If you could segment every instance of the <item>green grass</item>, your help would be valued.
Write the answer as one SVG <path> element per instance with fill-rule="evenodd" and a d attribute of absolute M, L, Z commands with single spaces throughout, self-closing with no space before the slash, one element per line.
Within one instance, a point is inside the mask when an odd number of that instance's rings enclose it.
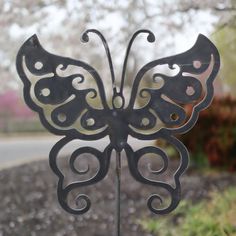
<path fill-rule="evenodd" d="M 145 230 L 155 235 L 160 236 L 228 236 L 236 236 L 236 188 L 230 188 L 222 193 L 212 193 L 210 201 L 204 200 L 197 204 L 192 205 L 191 203 L 186 201 L 182 201 L 177 209 L 173 213 L 171 216 L 161 216 L 157 219 L 146 219 L 141 221 L 140 223 Z"/>

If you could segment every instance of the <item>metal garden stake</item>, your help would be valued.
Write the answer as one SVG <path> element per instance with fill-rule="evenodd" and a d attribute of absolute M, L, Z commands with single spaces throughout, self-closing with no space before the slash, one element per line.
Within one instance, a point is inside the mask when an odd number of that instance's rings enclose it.
<path fill-rule="evenodd" d="M 82 36 L 82 42 L 89 43 L 89 34 L 94 34 L 98 36 L 103 44 L 107 56 L 111 77 L 113 94 L 111 107 L 108 105 L 104 85 L 104 81 L 92 66 L 82 61 L 54 55 L 46 51 L 40 44 L 36 35 L 32 36 L 23 44 L 18 53 L 16 63 L 18 73 L 24 85 L 24 95 L 25 101 L 30 108 L 38 113 L 42 124 L 52 133 L 63 136 L 63 138 L 55 144 L 50 153 L 49 158 L 51 168 L 58 177 L 58 200 L 63 209 L 72 214 L 82 214 L 90 210 L 91 202 L 87 195 L 79 194 L 75 200 L 76 202 L 82 200 L 86 203 L 82 208 L 69 206 L 68 196 L 71 191 L 79 187 L 94 184 L 102 180 L 107 175 L 112 150 L 116 150 L 116 235 L 120 236 L 120 194 L 121 150 L 126 153 L 130 172 L 134 179 L 144 184 L 164 188 L 171 197 L 171 202 L 167 207 L 159 208 L 154 207 L 153 201 L 157 199 L 162 203 L 163 199 L 157 194 L 151 195 L 147 202 L 148 208 L 155 214 L 166 214 L 174 210 L 180 202 L 181 196 L 181 190 L 180 177 L 186 169 L 189 161 L 188 152 L 184 145 L 177 139 L 175 135 L 183 134 L 192 128 L 197 120 L 200 111 L 206 108 L 210 103 L 213 97 L 213 82 L 219 69 L 220 61 L 218 51 L 211 41 L 201 34 L 192 48 L 185 52 L 177 55 L 159 59 L 149 62 L 139 70 L 133 80 L 130 100 L 126 101 L 124 94 L 124 82 L 126 78 L 126 68 L 131 47 L 138 34 L 146 34 L 148 43 L 155 42 L 155 36 L 151 31 L 143 29 L 134 33 L 128 45 L 123 65 L 120 87 L 117 87 L 109 47 L 103 35 L 95 29 L 91 29 L 84 32 Z M 81 154 L 90 154 L 96 157 L 99 163 L 99 169 L 93 177 L 87 180 L 72 182 L 65 186 L 64 181 L 65 176 L 57 166 L 58 153 L 65 145 L 74 140 L 97 140 L 109 135 L 110 142 L 103 152 L 91 147 L 79 147 L 71 155 L 69 161 L 71 172 L 82 176 L 90 170 L 79 170 L 74 164 Z M 163 166 L 158 170 L 148 170 L 157 175 L 163 173 L 167 170 L 169 160 L 167 154 L 160 147 L 148 146 L 135 151 L 127 142 L 128 135 L 141 140 L 164 140 L 171 145 L 178 151 L 180 158 L 180 164 L 173 176 L 174 186 L 164 182 L 148 179 L 141 174 L 138 165 L 140 158 L 147 153 L 155 154 L 163 161 Z M 167 75 L 163 73 L 152 73 L 150 86 L 142 87 L 142 83 L 147 78 L 146 74 L 162 65 L 167 65 L 170 70 L 178 68 L 178 73 L 174 75 Z M 94 86 L 90 88 L 82 87 L 89 75 L 92 79 Z M 71 66 L 81 71 L 64 75 L 58 72 L 64 72 Z M 135 108 L 137 100 L 146 98 L 146 102 L 141 108 Z M 100 102 L 100 107 L 94 107 L 90 102 L 97 98 Z M 156 124 L 161 120 L 161 126 Z"/>

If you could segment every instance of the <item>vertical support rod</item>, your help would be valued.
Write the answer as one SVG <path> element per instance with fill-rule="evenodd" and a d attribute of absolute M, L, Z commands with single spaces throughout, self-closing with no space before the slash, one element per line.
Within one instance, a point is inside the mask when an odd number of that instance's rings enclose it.
<path fill-rule="evenodd" d="M 120 236 L 120 188 L 121 166 L 121 156 L 120 152 L 116 152 L 116 200 L 115 198 L 116 202 L 115 224 L 116 226 L 116 236 Z"/>

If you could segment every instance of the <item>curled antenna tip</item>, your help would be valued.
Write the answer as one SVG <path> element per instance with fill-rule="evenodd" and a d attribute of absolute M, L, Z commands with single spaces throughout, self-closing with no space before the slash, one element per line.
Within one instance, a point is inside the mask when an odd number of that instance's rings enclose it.
<path fill-rule="evenodd" d="M 154 34 L 150 32 L 148 35 L 147 39 L 149 43 L 150 42 L 151 43 L 155 41 L 155 35 Z"/>
<path fill-rule="evenodd" d="M 81 42 L 86 43 L 89 41 L 89 37 L 87 31 L 83 33 L 81 38 Z"/>

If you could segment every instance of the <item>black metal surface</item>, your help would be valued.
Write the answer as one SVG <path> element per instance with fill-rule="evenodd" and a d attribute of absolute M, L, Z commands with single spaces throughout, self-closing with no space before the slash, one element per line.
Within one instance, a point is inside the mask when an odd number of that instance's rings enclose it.
<path fill-rule="evenodd" d="M 120 212 L 121 202 L 121 169 L 121 154 L 118 152 L 116 152 L 116 199 L 115 197 L 116 203 L 116 213 L 115 218 L 116 232 L 116 236 L 120 236 L 120 226 L 121 216 Z"/>
<path fill-rule="evenodd" d="M 171 201 L 169 206 L 158 209 L 153 206 L 153 201 L 157 199 L 162 202 L 161 197 L 157 194 L 152 195 L 148 200 L 148 206 L 151 211 L 157 214 L 167 214 L 176 208 L 181 198 L 181 190 L 180 177 L 187 168 L 189 160 L 187 148 L 174 136 L 186 132 L 192 128 L 197 120 L 200 111 L 206 108 L 210 103 L 213 97 L 213 82 L 219 69 L 220 61 L 218 51 L 211 41 L 201 34 L 192 48 L 181 54 L 155 60 L 143 66 L 138 72 L 133 81 L 130 100 L 126 101 L 123 92 L 127 63 L 132 43 L 139 34 L 147 34 L 147 41 L 151 43 L 155 41 L 155 35 L 148 30 L 138 30 L 132 37 L 128 45 L 123 66 L 120 89 L 117 87 L 109 48 L 105 39 L 99 31 L 92 29 L 85 32 L 82 36 L 83 42 L 88 42 L 90 33 L 96 34 L 101 40 L 105 49 L 110 70 L 113 89 L 112 107 L 108 105 L 103 81 L 96 70 L 85 62 L 51 54 L 42 48 L 36 35 L 28 39 L 19 50 L 17 57 L 17 71 L 24 84 L 24 98 L 29 107 L 38 113 L 42 124 L 52 133 L 65 136 L 53 147 L 50 153 L 50 166 L 59 179 L 58 184 L 58 198 L 61 205 L 67 212 L 75 214 L 82 214 L 89 210 L 91 203 L 87 195 L 79 194 L 75 201 L 83 200 L 87 203 L 81 208 L 72 208 L 67 201 L 68 193 L 78 187 L 94 184 L 103 179 L 108 172 L 111 153 L 113 149 L 118 153 L 124 150 L 127 157 L 131 175 L 138 181 L 145 184 L 163 188 L 171 195 Z M 96 157 L 99 163 L 99 171 L 91 178 L 86 180 L 73 182 L 64 186 L 64 176 L 57 164 L 58 153 L 67 144 L 75 139 L 90 140 L 97 140 L 109 135 L 110 143 L 102 152 L 90 147 L 82 147 L 73 152 L 70 158 L 70 168 L 75 174 L 82 175 L 86 174 L 88 170 L 78 170 L 74 164 L 81 154 L 89 153 Z M 153 153 L 160 157 L 164 164 L 160 170 L 149 170 L 157 175 L 163 173 L 167 170 L 169 161 L 166 153 L 159 147 L 150 146 L 134 151 L 127 141 L 128 135 L 141 140 L 154 140 L 161 139 L 166 141 L 178 151 L 181 159 L 179 167 L 174 174 L 174 186 L 164 182 L 152 180 L 144 177 L 139 170 L 138 165 L 140 158 L 148 153 Z M 157 88 L 151 86 L 140 89 L 141 82 L 145 79 L 145 74 L 161 65 L 167 65 L 171 70 L 177 67 L 179 71 L 176 75 L 172 76 L 161 73 L 153 73 L 152 78 L 152 86 L 161 81 L 162 85 Z M 81 70 L 81 73 L 72 73 L 66 76 L 61 76 L 58 71 L 65 71 L 69 66 L 73 66 Z M 94 84 L 93 88 L 80 88 L 86 80 L 88 75 L 92 77 Z M 139 98 L 147 98 L 146 104 L 139 108 L 134 108 Z M 100 99 L 100 108 L 93 107 L 88 99 Z M 187 115 L 186 105 L 190 105 L 191 116 Z M 159 119 L 162 123 L 161 127 L 156 128 Z M 36 82 L 32 82 L 30 76 L 36 77 Z M 116 100 L 120 100 L 120 104 L 116 105 Z"/>

